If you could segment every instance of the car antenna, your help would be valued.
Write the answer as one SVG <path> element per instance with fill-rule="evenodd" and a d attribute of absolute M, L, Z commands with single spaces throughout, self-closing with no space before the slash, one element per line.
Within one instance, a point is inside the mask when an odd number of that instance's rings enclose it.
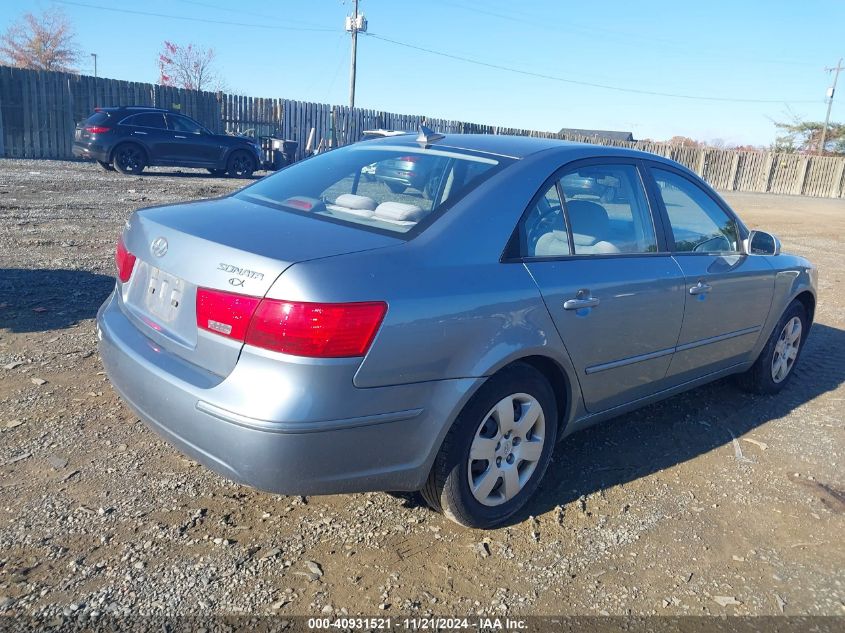
<path fill-rule="evenodd" d="M 445 138 L 444 134 L 437 133 L 433 130 L 422 123 L 419 127 L 419 135 L 416 140 L 416 142 L 422 145 L 427 146 L 434 142 Z"/>

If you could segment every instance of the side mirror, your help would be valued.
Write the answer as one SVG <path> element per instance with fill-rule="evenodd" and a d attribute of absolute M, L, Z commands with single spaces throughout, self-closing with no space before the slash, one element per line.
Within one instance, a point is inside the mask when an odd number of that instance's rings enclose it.
<path fill-rule="evenodd" d="M 781 244 L 778 238 L 771 234 L 765 231 L 753 230 L 750 234 L 746 241 L 746 253 L 750 255 L 779 255 L 781 251 Z"/>

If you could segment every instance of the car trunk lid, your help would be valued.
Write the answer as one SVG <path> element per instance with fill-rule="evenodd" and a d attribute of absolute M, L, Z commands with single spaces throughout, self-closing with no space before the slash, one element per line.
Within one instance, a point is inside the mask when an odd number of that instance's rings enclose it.
<path fill-rule="evenodd" d="M 196 317 L 197 291 L 202 288 L 262 298 L 277 278 L 289 267 L 298 262 L 399 244 L 399 239 L 307 217 L 232 197 L 191 203 L 145 209 L 130 216 L 124 236 L 126 247 L 137 258 L 129 281 L 120 287 L 124 312 L 157 345 L 218 375 L 225 376 L 234 368 L 243 345 L 240 341 L 198 328 Z"/>

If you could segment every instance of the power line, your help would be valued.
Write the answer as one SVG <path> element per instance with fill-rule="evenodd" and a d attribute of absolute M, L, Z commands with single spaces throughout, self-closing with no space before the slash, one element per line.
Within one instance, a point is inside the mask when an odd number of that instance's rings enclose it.
<path fill-rule="evenodd" d="M 797 104 L 818 103 L 818 100 L 751 99 L 743 98 L 719 97 L 701 95 L 691 95 L 629 88 L 572 79 L 495 64 L 431 49 L 388 38 L 374 33 L 367 33 L 368 36 L 388 43 L 423 52 L 476 65 L 522 75 L 565 83 L 634 94 L 716 102 L 751 103 L 793 103 Z"/>
<path fill-rule="evenodd" d="M 182 16 L 110 7 L 68 0 L 53 0 L 59 4 L 82 7 L 127 14 L 139 15 L 194 22 L 199 22 L 229 26 L 236 26 L 267 29 L 272 30 L 299 31 L 322 32 L 337 32 L 337 29 L 325 28 L 292 26 L 288 27 L 254 23 L 250 23 L 234 22 L 226 20 L 215 20 L 206 18 Z"/>
<path fill-rule="evenodd" d="M 596 33 L 603 33 L 616 37 L 628 38 L 635 41 L 648 44 L 662 43 L 664 49 L 668 46 L 673 47 L 675 53 L 690 57 L 701 58 L 688 51 L 688 44 L 668 38 L 621 30 L 604 28 L 593 25 L 586 26 L 568 21 L 562 24 L 558 22 L 543 21 L 529 17 L 527 13 L 513 14 L 500 13 L 486 8 L 470 6 L 455 1 L 439 0 L 445 4 L 468 12 L 480 14 L 502 19 L 509 22 L 518 22 L 559 33 L 564 32 L 571 32 L 595 37 Z M 735 61 L 739 59 L 754 63 L 816 67 L 814 63 L 789 60 L 780 60 L 740 57 L 734 54 L 725 55 L 721 50 L 714 56 Z M 713 53 L 708 53 L 708 57 L 714 57 Z"/>
<path fill-rule="evenodd" d="M 220 11 L 239 14 L 257 18 L 264 18 L 276 21 L 280 21 L 281 17 L 256 12 L 251 10 L 246 10 L 239 8 L 230 8 L 217 5 L 196 0 L 176 0 L 182 3 Z M 284 21 L 292 23 L 301 24 L 307 26 L 321 28 L 318 24 L 297 19 L 285 18 Z"/>

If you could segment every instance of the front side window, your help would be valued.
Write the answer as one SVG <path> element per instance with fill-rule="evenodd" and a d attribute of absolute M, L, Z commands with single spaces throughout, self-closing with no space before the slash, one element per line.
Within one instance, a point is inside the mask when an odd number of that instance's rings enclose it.
<path fill-rule="evenodd" d="M 380 232 L 405 234 L 452 204 L 513 160 L 459 151 L 403 146 L 352 144 L 314 157 L 291 166 L 248 187 L 236 195 L 252 201 L 338 223 L 354 225 Z"/>
<path fill-rule="evenodd" d="M 739 252 L 739 235 L 736 221 L 731 217 L 703 190 L 685 177 L 670 171 L 652 167 L 651 171 L 656 182 L 666 209 L 674 239 L 674 250 L 678 252 L 700 252 L 704 253 Z"/>
<path fill-rule="evenodd" d="M 574 250 L 576 255 L 599 254 L 652 253 L 658 251 L 654 225 L 638 169 L 635 165 L 619 164 L 600 164 L 574 168 L 562 176 L 560 182 L 572 234 Z"/>
<path fill-rule="evenodd" d="M 168 115 L 167 119 L 169 128 L 174 131 L 183 132 L 193 134 L 199 134 L 203 132 L 203 128 L 196 122 L 188 118 L 176 115 Z"/>
<path fill-rule="evenodd" d="M 166 127 L 164 117 L 161 113 L 145 113 L 132 116 L 122 122 L 125 123 L 123 124 L 141 127 L 164 129 Z"/>

